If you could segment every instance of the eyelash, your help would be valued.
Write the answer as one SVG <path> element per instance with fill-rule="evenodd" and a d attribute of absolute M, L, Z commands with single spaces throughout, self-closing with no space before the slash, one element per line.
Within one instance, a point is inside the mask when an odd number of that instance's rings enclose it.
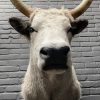
<path fill-rule="evenodd" d="M 31 33 L 35 31 L 32 27 L 29 27 L 29 32 Z"/>
<path fill-rule="evenodd" d="M 28 28 L 29 33 L 36 32 L 38 31 L 34 30 L 34 28 L 30 27 L 29 27 Z"/>

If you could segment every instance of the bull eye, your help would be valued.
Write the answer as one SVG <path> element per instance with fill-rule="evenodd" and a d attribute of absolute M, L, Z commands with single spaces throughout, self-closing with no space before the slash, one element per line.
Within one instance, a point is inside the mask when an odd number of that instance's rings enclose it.
<path fill-rule="evenodd" d="M 35 31 L 32 27 L 28 27 L 28 32 L 31 33 Z"/>

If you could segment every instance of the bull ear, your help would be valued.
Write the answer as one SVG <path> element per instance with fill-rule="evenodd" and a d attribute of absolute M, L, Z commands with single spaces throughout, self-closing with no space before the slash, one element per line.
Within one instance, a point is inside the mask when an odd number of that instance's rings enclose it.
<path fill-rule="evenodd" d="M 9 21 L 10 24 L 16 31 L 25 36 L 28 38 L 30 38 L 30 33 L 34 31 L 30 26 L 31 26 L 30 23 L 18 18 L 14 17 L 10 18 Z"/>
<path fill-rule="evenodd" d="M 75 21 L 71 23 L 71 29 L 70 27 L 69 32 L 71 32 L 73 36 L 76 34 L 80 33 L 82 31 L 86 28 L 88 24 L 88 20 L 84 19 L 78 19 L 80 20 L 75 20 Z"/>

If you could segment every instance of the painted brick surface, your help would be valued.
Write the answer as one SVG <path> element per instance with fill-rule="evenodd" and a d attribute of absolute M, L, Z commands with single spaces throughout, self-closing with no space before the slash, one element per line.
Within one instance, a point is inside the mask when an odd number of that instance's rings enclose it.
<path fill-rule="evenodd" d="M 16 10 L 9 0 L 0 0 L 0 100 L 21 100 L 22 98 L 20 95 L 20 86 L 22 82 L 25 72 L 26 71 L 29 59 L 29 46 L 28 42 L 25 38 L 21 36 L 9 25 L 8 20 L 9 17 L 16 16 L 27 20 L 27 18 Z M 80 17 L 83 18 L 89 19 L 89 24 L 87 29 L 86 29 L 81 33 L 74 38 L 71 45 L 72 45 L 73 62 L 75 66 L 77 75 L 82 85 L 82 95 L 81 100 L 100 100 L 100 0 L 94 0 L 94 1 L 89 9 Z M 64 0 L 24 0 L 27 4 L 31 4 L 34 8 L 34 6 L 43 8 L 54 7 L 60 8 L 63 5 L 68 8 L 73 8 L 80 3 L 81 0 L 70 1 Z"/>

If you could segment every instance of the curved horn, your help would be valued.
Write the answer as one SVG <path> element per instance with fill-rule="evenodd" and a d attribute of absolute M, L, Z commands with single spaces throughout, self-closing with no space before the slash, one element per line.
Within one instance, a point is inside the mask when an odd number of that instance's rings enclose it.
<path fill-rule="evenodd" d="M 30 17 L 30 16 L 33 11 L 33 9 L 29 6 L 28 6 L 25 4 L 20 0 L 10 0 L 15 7 L 26 16 L 29 17 Z"/>
<path fill-rule="evenodd" d="M 80 5 L 79 5 L 75 8 L 70 11 L 71 15 L 75 18 L 76 18 L 83 14 L 89 7 L 93 0 L 83 0 Z"/>

